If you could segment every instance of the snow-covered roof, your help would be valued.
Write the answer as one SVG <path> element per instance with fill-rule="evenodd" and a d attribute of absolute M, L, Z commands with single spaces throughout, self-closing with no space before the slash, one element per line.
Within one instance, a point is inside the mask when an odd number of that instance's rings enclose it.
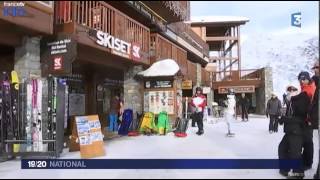
<path fill-rule="evenodd" d="M 192 16 L 191 19 L 192 20 L 188 23 L 237 23 L 241 24 L 249 21 L 249 18 L 245 17 L 237 16 Z"/>
<path fill-rule="evenodd" d="M 138 73 L 138 75 L 140 75 L 146 77 L 163 77 L 174 76 L 178 73 L 180 69 L 179 66 L 174 60 L 170 59 L 166 59 L 156 62 L 150 67 L 146 70 Z"/>

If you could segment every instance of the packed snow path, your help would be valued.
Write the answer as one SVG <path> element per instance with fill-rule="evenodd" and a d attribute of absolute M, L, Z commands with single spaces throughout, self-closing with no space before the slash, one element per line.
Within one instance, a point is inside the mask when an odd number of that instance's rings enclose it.
<path fill-rule="evenodd" d="M 137 159 L 146 158 L 144 159 L 159 158 L 172 159 L 177 158 L 204 159 L 208 158 L 213 159 L 277 159 L 277 153 L 278 145 L 282 138 L 283 134 L 282 125 L 279 129 L 279 133 L 275 134 L 269 134 L 268 129 L 269 120 L 263 116 L 251 116 L 248 122 L 232 122 L 232 128 L 236 136 L 231 138 L 225 137 L 226 131 L 226 125 L 221 119 L 215 124 L 205 123 L 205 134 L 201 136 L 196 135 L 197 128 L 188 127 L 188 138 L 177 138 L 170 134 L 166 136 L 150 136 L 128 137 L 122 137 L 107 141 L 105 145 L 107 155 L 96 159 Z M 229 178 L 243 179 L 266 178 L 278 179 L 283 177 L 278 174 L 278 170 L 20 170 L 20 160 L 10 161 L 11 162 L 0 163 L 0 178 L 78 178 L 139 178 L 143 179 L 152 178 Z M 79 152 L 69 153 L 66 149 L 61 158 L 76 159 L 80 158 Z M 306 178 L 311 178 L 315 171 L 315 167 L 319 158 L 317 151 L 314 158 L 314 168 L 306 172 Z M 318 135 L 316 130 L 314 134 L 315 149 L 318 150 Z"/>

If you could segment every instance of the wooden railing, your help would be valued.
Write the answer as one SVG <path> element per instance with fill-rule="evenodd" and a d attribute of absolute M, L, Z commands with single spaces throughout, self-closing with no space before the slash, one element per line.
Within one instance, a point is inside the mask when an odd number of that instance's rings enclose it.
<path fill-rule="evenodd" d="M 170 29 L 182 38 L 188 42 L 194 47 L 201 52 L 208 56 L 209 56 L 209 45 L 197 34 L 192 30 L 190 26 L 182 22 L 178 22 L 176 23 L 172 23 L 168 25 L 169 29 Z"/>
<path fill-rule="evenodd" d="M 133 42 L 137 43 L 141 45 L 141 51 L 145 53 L 149 53 L 150 34 L 150 30 L 146 27 L 103 1 L 57 1 L 55 7 L 55 24 L 65 24 L 73 22 L 87 27 L 93 29 L 100 30 L 109 34 L 113 36 L 121 39 L 128 42 Z"/>
<path fill-rule="evenodd" d="M 226 71 L 225 74 L 222 70 L 222 72 L 215 72 L 213 76 L 213 82 L 230 81 L 248 80 L 261 80 L 262 78 L 262 73 L 261 69 L 246 69 L 248 70 L 235 71 L 231 71 L 231 75 L 229 71 Z"/>

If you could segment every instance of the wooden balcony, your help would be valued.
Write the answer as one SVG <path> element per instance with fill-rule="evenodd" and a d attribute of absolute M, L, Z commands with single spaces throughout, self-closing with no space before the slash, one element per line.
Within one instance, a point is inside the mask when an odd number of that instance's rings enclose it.
<path fill-rule="evenodd" d="M 250 86 L 260 87 L 262 84 L 262 79 L 263 81 L 262 74 L 262 70 L 260 69 L 247 69 L 249 70 L 233 71 L 229 72 L 223 73 L 225 72 L 218 72 L 214 73 L 213 78 L 213 85 L 214 89 L 218 89 L 219 86 L 247 86 L 252 85 Z"/>
<path fill-rule="evenodd" d="M 149 56 L 150 34 L 150 30 L 146 27 L 113 7 L 107 3 L 103 1 L 57 1 L 55 11 L 55 23 L 57 26 L 56 32 L 75 33 L 82 32 L 90 30 L 99 30 L 104 32 L 116 38 L 118 38 L 126 42 L 132 43 L 139 44 L 141 49 L 140 51 L 143 64 L 149 64 Z M 81 41 L 84 43 L 87 43 L 92 46 L 97 44 L 89 44 L 89 39 Z M 79 40 L 84 38 L 82 34 Z"/>
<path fill-rule="evenodd" d="M 173 23 L 168 25 L 169 30 L 170 29 L 183 39 L 186 41 L 195 48 L 207 56 L 209 56 L 209 45 L 197 34 L 191 29 L 190 25 L 188 25 L 182 22 L 177 22 L 179 23 Z"/>

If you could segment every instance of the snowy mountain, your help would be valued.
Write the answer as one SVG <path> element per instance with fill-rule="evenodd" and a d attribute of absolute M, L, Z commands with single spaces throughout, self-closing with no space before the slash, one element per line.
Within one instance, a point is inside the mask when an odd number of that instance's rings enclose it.
<path fill-rule="evenodd" d="M 289 33 L 287 34 L 251 34 L 245 35 L 245 40 L 242 45 L 242 69 L 260 68 L 268 66 L 272 67 L 273 71 L 273 81 L 274 91 L 277 95 L 281 97 L 285 90 L 286 86 L 291 85 L 299 86 L 297 79 L 299 72 L 304 71 L 310 71 L 310 70 L 314 63 L 314 56 L 319 57 L 319 52 L 317 48 L 311 46 L 318 46 L 318 35 L 306 34 Z"/>

